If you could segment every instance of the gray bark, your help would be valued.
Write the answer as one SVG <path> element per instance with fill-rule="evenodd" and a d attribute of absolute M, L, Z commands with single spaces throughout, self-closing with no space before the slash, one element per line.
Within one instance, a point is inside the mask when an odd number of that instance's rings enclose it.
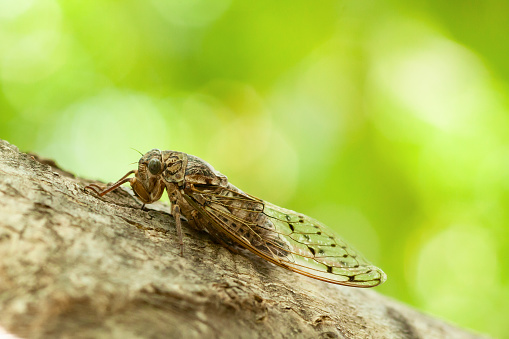
<path fill-rule="evenodd" d="M 151 204 L 145 211 L 126 189 L 119 189 L 101 198 L 82 189 L 89 182 L 57 168 L 55 163 L 22 153 L 14 146 L 0 139 L 0 325 L 7 331 L 21 337 L 32 338 L 477 338 L 480 337 L 422 313 L 371 290 L 351 288 L 329 284 L 305 277 L 275 266 L 252 255 L 235 254 L 213 242 L 206 232 L 198 232 L 183 224 L 185 253 L 181 258 L 174 222 L 168 206 L 162 203 Z"/>

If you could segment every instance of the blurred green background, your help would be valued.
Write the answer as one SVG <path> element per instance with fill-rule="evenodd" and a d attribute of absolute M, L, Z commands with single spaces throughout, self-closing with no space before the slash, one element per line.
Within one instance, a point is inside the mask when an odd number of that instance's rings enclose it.
<path fill-rule="evenodd" d="M 466 328 L 509 339 L 509 269 L 506 259 L 509 255 L 509 176 L 509 86 L 509 1 L 474 1 L 311 1 L 157 0 L 100 1 L 0 0 L 0 137 L 22 148 L 56 160 L 62 167 L 82 176 L 112 182 L 122 176 L 140 156 L 129 147 L 145 152 L 152 148 L 180 150 L 205 159 L 243 190 L 281 206 L 300 211 L 321 220 L 343 236 L 388 274 L 389 280 L 376 290 Z"/>

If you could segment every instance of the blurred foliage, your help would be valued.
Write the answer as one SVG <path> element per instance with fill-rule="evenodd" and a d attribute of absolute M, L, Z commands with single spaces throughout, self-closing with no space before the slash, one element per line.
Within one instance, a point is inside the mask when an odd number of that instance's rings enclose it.
<path fill-rule="evenodd" d="M 509 255 L 509 179 L 508 63 L 509 2 L 505 1 L 357 1 L 278 1 L 188 0 L 110 1 L 0 0 L 0 136 L 23 149 L 56 159 L 64 168 L 83 176 L 111 182 L 123 175 L 139 157 L 130 147 L 145 151 L 153 148 L 181 150 L 207 160 L 243 190 L 284 207 L 301 211 L 322 221 L 341 234 L 387 272 L 390 280 L 376 290 L 460 325 L 498 337 L 509 337 L 509 267 L 506 259 Z"/>

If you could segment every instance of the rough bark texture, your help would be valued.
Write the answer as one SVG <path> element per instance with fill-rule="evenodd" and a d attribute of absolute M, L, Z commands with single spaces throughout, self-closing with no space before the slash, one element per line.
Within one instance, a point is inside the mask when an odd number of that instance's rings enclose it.
<path fill-rule="evenodd" d="M 161 203 L 148 206 L 148 210 L 143 210 L 127 189 L 119 189 L 101 198 L 83 191 L 87 181 L 60 170 L 53 162 L 22 153 L 14 146 L 0 139 L 0 324 L 8 332 L 27 338 L 330 338 L 474 338 L 478 336 L 421 313 L 370 290 L 342 287 L 314 280 L 277 267 L 254 256 L 233 254 L 211 240 L 206 233 L 194 231 L 184 223 L 185 256 L 181 258 L 173 220 L 168 206 Z"/>

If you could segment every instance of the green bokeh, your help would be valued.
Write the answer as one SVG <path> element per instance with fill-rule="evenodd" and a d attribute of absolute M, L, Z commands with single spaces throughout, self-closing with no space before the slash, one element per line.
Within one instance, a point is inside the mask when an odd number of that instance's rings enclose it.
<path fill-rule="evenodd" d="M 321 220 L 342 235 L 388 274 L 389 280 L 377 290 L 451 322 L 501 338 L 509 338 L 509 265 L 508 205 L 509 201 L 509 122 L 508 1 L 463 2 L 430 0 L 418 3 L 399 1 L 278 1 L 190 0 L 110 1 L 0 0 L 0 136 L 23 149 L 57 160 L 62 167 L 86 177 L 112 182 L 128 171 L 139 156 L 130 147 L 145 151 L 156 148 L 184 151 L 206 159 L 243 190 L 284 207 L 297 210 Z"/>

